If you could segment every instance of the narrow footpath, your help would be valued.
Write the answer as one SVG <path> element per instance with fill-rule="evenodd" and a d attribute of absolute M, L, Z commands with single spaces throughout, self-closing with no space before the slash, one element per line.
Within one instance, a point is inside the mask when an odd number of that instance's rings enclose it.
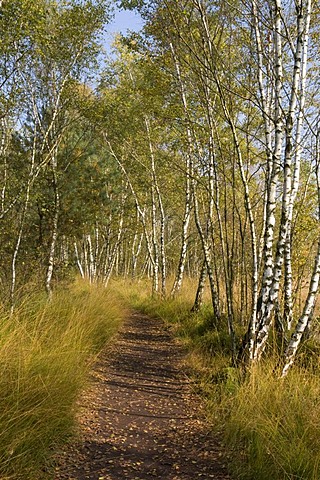
<path fill-rule="evenodd" d="M 176 340 L 172 338 L 162 321 L 153 319 L 139 313 L 133 313 L 125 323 L 113 347 L 101 355 L 92 374 L 94 378 L 92 388 L 84 395 L 80 417 L 81 433 L 79 443 L 62 453 L 56 468 L 55 480 L 126 480 L 143 480 L 152 478 L 162 480 L 185 480 L 208 479 L 225 480 L 229 479 L 223 460 L 223 450 L 212 434 L 202 414 L 199 398 L 192 390 L 190 381 L 184 373 L 183 361 L 184 355 L 183 349 Z"/>

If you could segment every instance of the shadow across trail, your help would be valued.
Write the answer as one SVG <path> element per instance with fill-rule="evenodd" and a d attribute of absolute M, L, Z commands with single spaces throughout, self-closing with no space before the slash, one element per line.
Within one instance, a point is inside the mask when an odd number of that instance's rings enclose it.
<path fill-rule="evenodd" d="M 133 313 L 126 321 L 112 349 L 103 353 L 94 368 L 92 389 L 84 395 L 80 418 L 81 438 L 77 444 L 60 456 L 56 470 L 55 480 L 89 479 L 94 480 L 141 480 L 153 478 L 163 480 L 183 480 L 210 479 L 225 480 L 229 478 L 222 460 L 222 450 L 202 415 L 198 396 L 193 393 L 189 378 L 185 375 L 183 366 L 184 354 L 183 347 L 167 332 L 162 320 L 152 319 L 140 313 Z"/>

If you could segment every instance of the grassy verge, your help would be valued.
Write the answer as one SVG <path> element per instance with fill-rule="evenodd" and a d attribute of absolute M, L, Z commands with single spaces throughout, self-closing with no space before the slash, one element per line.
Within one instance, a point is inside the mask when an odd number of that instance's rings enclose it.
<path fill-rule="evenodd" d="M 188 346 L 190 364 L 197 379 L 199 390 L 206 401 L 208 417 L 215 429 L 224 430 L 227 448 L 230 454 L 230 469 L 235 479 L 252 480 L 320 480 L 320 371 L 318 358 L 305 351 L 301 359 L 285 379 L 279 379 L 274 372 L 275 359 L 269 359 L 246 375 L 231 366 L 228 334 L 222 327 L 218 330 L 212 329 L 208 320 L 211 314 L 210 308 L 206 307 L 197 315 L 190 313 L 192 301 L 190 285 L 176 300 L 150 299 L 147 288 L 142 285 L 130 287 L 130 301 L 133 306 L 151 315 L 160 317 L 172 326 L 175 333 Z"/>
<path fill-rule="evenodd" d="M 43 295 L 31 295 L 17 308 L 13 316 L 9 317 L 4 312 L 0 313 L 0 477 L 4 479 L 21 479 L 40 478 L 40 470 L 56 447 L 66 440 L 73 430 L 75 414 L 75 403 L 86 380 L 92 358 L 117 330 L 121 320 L 123 310 L 103 288 L 98 286 L 90 286 L 83 282 L 78 282 L 63 290 L 57 291 L 49 304 Z"/>
<path fill-rule="evenodd" d="M 229 412 L 226 424 L 227 440 L 236 453 L 236 461 L 234 465 L 235 478 L 252 480 L 256 479 L 263 480 L 275 479 L 288 480 L 298 479 L 309 480 L 318 480 L 320 476 L 320 385 L 319 371 L 316 375 L 304 369 L 296 368 L 291 371 L 287 378 L 281 380 L 274 375 L 272 365 L 266 364 L 256 370 L 240 385 L 232 399 L 229 399 Z"/>

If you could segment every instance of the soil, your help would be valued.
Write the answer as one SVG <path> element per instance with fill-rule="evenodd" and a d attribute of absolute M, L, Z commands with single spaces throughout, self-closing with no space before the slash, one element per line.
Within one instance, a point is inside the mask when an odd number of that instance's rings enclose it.
<path fill-rule="evenodd" d="M 200 399 L 192 387 L 192 380 L 186 375 L 184 349 L 172 336 L 161 320 L 152 319 L 140 313 L 133 313 L 126 321 L 112 349 L 108 349 L 100 355 L 92 373 L 93 381 L 89 390 L 83 397 L 79 421 L 80 425 L 80 436 L 77 444 L 69 447 L 59 456 L 54 480 L 127 480 L 145 480 L 149 479 L 172 480 L 187 480 L 208 479 L 225 480 L 230 478 L 223 460 L 224 454 L 223 448 L 212 432 L 203 414 Z"/>

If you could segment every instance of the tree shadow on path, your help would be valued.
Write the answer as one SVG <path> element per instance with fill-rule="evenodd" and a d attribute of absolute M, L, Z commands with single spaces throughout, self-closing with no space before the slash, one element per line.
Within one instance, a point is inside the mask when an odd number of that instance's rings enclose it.
<path fill-rule="evenodd" d="M 184 373 L 183 363 L 184 357 L 183 347 L 170 336 L 161 320 L 153 319 L 139 313 L 134 313 L 126 322 L 111 352 L 106 351 L 100 357 L 93 372 L 94 381 L 92 389 L 84 395 L 82 412 L 79 420 L 81 425 L 81 440 L 60 456 L 54 480 L 90 479 L 95 480 L 142 480 L 152 478 L 163 480 L 179 480 L 214 479 L 225 480 L 229 478 L 222 460 L 223 451 L 201 414 L 199 398 L 193 393 L 190 381 Z"/>

